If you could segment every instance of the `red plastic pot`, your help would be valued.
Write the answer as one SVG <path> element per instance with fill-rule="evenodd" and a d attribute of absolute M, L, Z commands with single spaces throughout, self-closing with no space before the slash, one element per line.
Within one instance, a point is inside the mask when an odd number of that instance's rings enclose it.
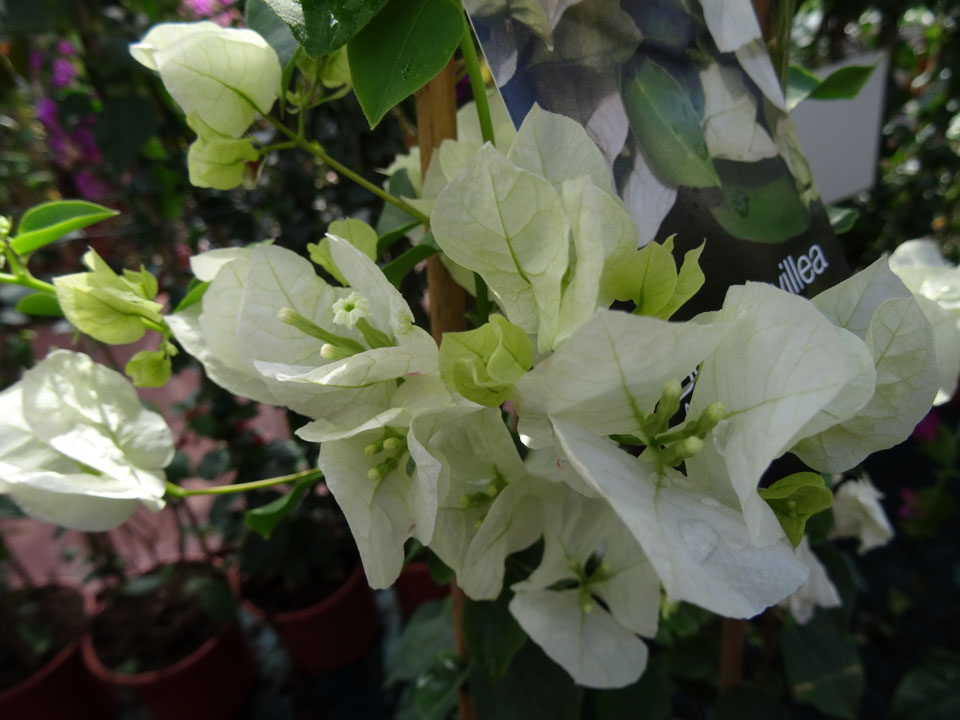
<path fill-rule="evenodd" d="M 228 720 L 234 717 L 244 708 L 254 683 L 255 676 L 247 645 L 238 624 L 234 621 L 225 626 L 221 631 L 188 656 L 164 669 L 135 674 L 124 674 L 112 672 L 101 663 L 95 652 L 92 634 L 86 633 L 81 646 L 84 662 L 96 678 L 114 687 L 130 689 L 153 714 L 156 720 Z"/>
<path fill-rule="evenodd" d="M 255 616 L 266 619 L 286 646 L 294 663 L 307 674 L 322 674 L 352 664 L 365 656 L 379 636 L 380 624 L 372 593 L 366 581 L 362 568 L 359 564 L 342 586 L 317 604 L 300 610 L 270 613 L 245 599 L 244 603 Z"/>
<path fill-rule="evenodd" d="M 424 562 L 412 562 L 405 566 L 393 587 L 396 593 L 399 605 L 404 619 L 408 619 L 420 605 L 428 601 L 442 599 L 450 593 L 450 585 L 441 585 L 436 583 L 430 574 L 428 563 Z"/>
<path fill-rule="evenodd" d="M 25 680 L 0 692 L 0 717 L 4 720 L 61 720 L 68 718 L 79 720 L 107 720 L 115 715 L 115 701 L 110 691 L 90 674 L 83 662 L 80 651 L 80 642 L 74 642 L 66 647 L 47 664 Z"/>

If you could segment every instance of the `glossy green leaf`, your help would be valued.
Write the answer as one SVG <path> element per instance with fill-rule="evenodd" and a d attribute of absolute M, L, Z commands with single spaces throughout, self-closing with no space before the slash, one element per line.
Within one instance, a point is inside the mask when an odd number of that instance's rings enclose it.
<path fill-rule="evenodd" d="M 299 480 L 290 492 L 266 504 L 247 511 L 244 516 L 244 523 L 251 530 L 260 534 L 263 538 L 268 540 L 276 527 L 291 511 L 295 509 L 304 495 L 316 481 L 308 479 Z"/>
<path fill-rule="evenodd" d="M 796 547 L 802 540 L 806 523 L 809 517 L 828 509 L 832 505 L 833 493 L 826 486 L 822 477 L 818 474 L 810 472 L 800 472 L 780 479 L 767 488 L 762 488 L 757 491 L 774 511 L 789 540 Z"/>
<path fill-rule="evenodd" d="M 637 70 L 627 70 L 622 83 L 623 98 L 630 126 L 643 154 L 656 174 L 662 179 L 674 185 L 693 187 L 712 187 L 721 184 L 709 154 L 699 118 L 684 89 L 670 73 L 653 60 L 646 60 Z"/>
<path fill-rule="evenodd" d="M 423 86 L 443 69 L 458 46 L 463 32 L 463 15 L 459 4 L 449 0 L 390 0 L 379 14 L 348 43 L 349 64 L 355 92 L 368 122 L 373 128 L 392 107 Z"/>
<path fill-rule="evenodd" d="M 864 670 L 859 658 L 855 640 L 827 625 L 814 623 L 788 628 L 782 635 L 782 650 L 787 682 L 796 701 L 813 706 L 826 716 L 851 720 L 858 717 L 858 710 L 864 686 Z"/>
<path fill-rule="evenodd" d="M 285 64 L 293 55 L 298 47 L 298 43 L 289 26 L 285 24 L 279 15 L 271 9 L 270 4 L 265 0 L 246 0 L 245 11 L 246 24 L 248 28 L 254 30 L 264 38 L 271 47 L 276 51 L 281 64 Z"/>
<path fill-rule="evenodd" d="M 201 301 L 207 289 L 210 285 L 210 282 L 201 282 L 193 279 L 186 294 L 174 310 L 174 314 L 181 312 Z"/>
<path fill-rule="evenodd" d="M 459 687 L 467 680 L 470 669 L 469 665 L 452 653 L 446 653 L 432 666 L 416 678 L 414 690 L 414 705 L 421 720 L 446 720 L 456 707 Z"/>
<path fill-rule="evenodd" d="M 399 288 L 403 280 L 407 275 L 417 264 L 438 253 L 440 249 L 434 244 L 422 243 L 409 249 L 383 267 L 383 273 L 394 286 Z"/>
<path fill-rule="evenodd" d="M 385 662 L 386 686 L 399 682 L 412 680 L 433 665 L 442 654 L 453 651 L 454 646 L 452 604 L 448 598 L 441 601 L 433 601 L 421 605 L 407 623 L 399 639 L 388 654 Z"/>
<path fill-rule="evenodd" d="M 22 298 L 17 302 L 16 309 L 20 312 L 27 315 L 55 317 L 63 317 L 63 312 L 55 296 L 44 293 L 33 293 Z"/>
<path fill-rule="evenodd" d="M 380 10 L 388 0 L 263 0 L 289 27 L 293 35 L 310 56 L 317 57 L 330 53 L 349 42 Z"/>
<path fill-rule="evenodd" d="M 494 680 L 500 679 L 507 671 L 515 655 L 522 649 L 528 638 L 508 609 L 509 593 L 504 592 L 494 601 L 484 601 L 480 602 L 468 600 L 464 607 L 462 622 L 464 637 L 470 657 Z"/>
<path fill-rule="evenodd" d="M 30 253 L 55 241 L 70 232 L 81 229 L 116 215 L 118 212 L 91 202 L 75 200 L 49 202 L 33 207 L 26 212 L 20 222 L 17 235 L 11 242 L 14 251 L 21 255 Z"/>

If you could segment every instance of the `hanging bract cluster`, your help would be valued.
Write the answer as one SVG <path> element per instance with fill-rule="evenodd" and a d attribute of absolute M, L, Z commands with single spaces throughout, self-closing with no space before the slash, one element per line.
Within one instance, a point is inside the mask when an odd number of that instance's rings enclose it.
<path fill-rule="evenodd" d="M 668 320 L 704 283 L 695 250 L 676 268 L 668 246 L 638 247 L 638 228 L 616 193 L 605 158 L 577 122 L 534 107 L 516 134 L 504 130 L 495 146 L 464 134 L 440 147 L 414 206 L 429 211 L 432 234 L 455 275 L 473 292 L 474 273 L 486 283 L 498 311 L 473 330 L 445 335 L 439 349 L 376 263 L 375 232 L 357 219 L 339 225 L 315 248 L 326 278 L 305 258 L 270 243 L 201 253 L 190 262 L 200 289 L 163 321 L 184 350 L 199 359 L 211 380 L 239 396 L 293 410 L 312 419 L 297 434 L 319 445 L 318 465 L 352 529 L 370 585 L 388 588 L 403 569 L 405 542 L 414 537 L 449 566 L 469 598 L 495 599 L 503 589 L 506 557 L 543 539 L 542 559 L 512 590 L 510 611 L 528 635 L 581 685 L 623 687 L 642 674 L 664 594 L 728 617 L 749 618 L 796 592 L 811 572 L 800 545 L 806 518 L 830 505 L 832 494 L 815 472 L 789 476 L 758 490 L 771 461 L 791 452 L 817 472 L 838 473 L 909 436 L 954 368 L 948 333 L 931 328 L 930 313 L 882 260 L 810 301 L 758 282 L 730 288 L 721 309 L 681 323 Z M 135 499 L 157 505 L 163 492 L 156 472 L 169 461 L 168 443 L 138 446 L 154 416 L 128 404 L 129 387 L 116 390 L 117 414 L 97 415 L 80 377 L 43 381 L 69 364 L 96 379 L 94 390 L 117 382 L 112 373 L 55 353 L 4 396 L 1 488 L 31 513 L 94 530 L 122 522 Z M 280 67 L 270 47 L 253 32 L 224 30 L 205 24 L 157 27 L 132 50 L 139 61 L 156 69 L 200 136 L 191 149 L 191 172 L 200 185 L 235 186 L 251 141 L 238 139 L 279 96 Z M 152 293 L 108 272 L 92 257 L 90 274 L 56 283 L 62 307 L 124 314 L 137 334 L 144 319 L 157 325 Z M 45 498 L 68 484 L 84 501 L 82 518 L 46 510 Z M 31 419 L 42 392 L 45 404 L 71 427 Z M 117 290 L 87 301 L 95 278 Z M 231 177 L 200 169 L 207 159 Z M 118 306 L 116 294 L 127 295 L 133 309 Z M 93 322 L 76 310 L 78 328 Z M 250 62 L 264 72 L 240 72 Z M 119 417 L 122 434 L 108 433 Z"/>

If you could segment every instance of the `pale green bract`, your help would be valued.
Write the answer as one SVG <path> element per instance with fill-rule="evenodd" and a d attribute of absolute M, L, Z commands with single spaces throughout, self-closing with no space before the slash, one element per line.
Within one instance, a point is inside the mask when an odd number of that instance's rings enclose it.
<path fill-rule="evenodd" d="M 221 190 L 228 190 L 243 184 L 248 163 L 259 160 L 259 153 L 253 146 L 252 138 L 235 139 L 219 133 L 201 120 L 195 112 L 187 116 L 188 125 L 197 133 L 198 137 L 189 147 L 187 160 L 190 183 L 197 187 L 208 187 Z"/>
<path fill-rule="evenodd" d="M 872 453 L 904 441 L 930 409 L 941 381 L 933 330 L 913 295 L 890 270 L 885 259 L 881 258 L 868 268 L 815 297 L 813 303 L 830 321 L 861 339 L 869 351 L 875 370 L 875 384 L 872 394 L 853 392 L 840 396 L 841 403 L 827 408 L 834 421 L 824 429 L 822 424 L 798 432 L 792 452 L 812 468 L 824 472 L 839 472 L 852 468 Z M 859 374 L 857 384 L 866 376 Z M 861 369 L 869 375 L 869 367 Z"/>
<path fill-rule="evenodd" d="M 123 277 L 116 274 L 94 250 L 90 248 L 82 259 L 88 268 L 88 272 L 57 276 L 54 280 L 57 298 L 66 318 L 79 330 L 102 342 L 113 344 L 124 344 L 138 341 L 147 332 L 142 320 L 162 324 L 162 305 L 153 300 L 157 293 L 156 280 L 146 272 L 136 273 L 125 272 Z"/>
<path fill-rule="evenodd" d="M 276 53 L 262 37 L 252 30 L 220 27 L 213 23 L 204 21 L 192 24 L 163 24 L 155 26 L 139 43 L 131 45 L 130 52 L 136 60 L 150 69 L 158 71 L 167 90 L 188 116 L 194 112 L 209 127 L 227 137 L 238 138 L 250 127 L 258 113 L 268 113 L 279 96 L 282 70 Z"/>
<path fill-rule="evenodd" d="M 121 374 L 95 363 L 86 355 L 57 349 L 24 375 L 22 380 L 0 394 L 0 493 L 7 494 L 28 515 L 66 527 L 87 531 L 104 531 L 122 524 L 141 503 L 154 511 L 162 507 L 165 490 L 163 470 L 174 457 L 172 434 L 161 416 L 143 408 L 132 385 Z"/>

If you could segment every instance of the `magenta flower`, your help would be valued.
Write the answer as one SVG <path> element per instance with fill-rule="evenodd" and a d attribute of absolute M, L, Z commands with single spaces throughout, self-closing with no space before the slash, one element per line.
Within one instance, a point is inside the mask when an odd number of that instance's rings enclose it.
<path fill-rule="evenodd" d="M 56 46 L 57 52 L 64 56 L 70 57 L 76 53 L 76 49 L 70 41 L 65 39 L 59 41 Z"/>
<path fill-rule="evenodd" d="M 59 89 L 69 86 L 77 75 L 77 71 L 73 64 L 67 59 L 61 57 L 54 60 L 53 65 L 52 81 L 54 86 Z"/>

